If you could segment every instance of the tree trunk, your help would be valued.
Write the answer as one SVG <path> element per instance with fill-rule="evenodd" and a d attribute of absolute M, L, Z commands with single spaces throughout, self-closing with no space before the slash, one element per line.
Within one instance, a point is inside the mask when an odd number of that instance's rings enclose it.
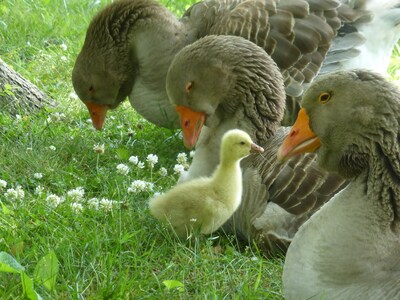
<path fill-rule="evenodd" d="M 0 58 L 0 112 L 7 112 L 11 114 L 19 114 L 43 108 L 45 106 L 55 106 L 55 102 L 41 91 L 33 84 L 9 67 Z"/>

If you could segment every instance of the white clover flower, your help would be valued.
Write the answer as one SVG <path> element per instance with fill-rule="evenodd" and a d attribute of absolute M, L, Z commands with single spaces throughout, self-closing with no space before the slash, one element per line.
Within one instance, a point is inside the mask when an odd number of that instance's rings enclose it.
<path fill-rule="evenodd" d="M 166 168 L 162 167 L 161 167 L 159 171 L 160 176 L 164 177 L 168 175 L 168 172 Z"/>
<path fill-rule="evenodd" d="M 114 205 L 116 204 L 115 201 L 104 198 L 102 198 L 99 203 L 101 208 L 102 209 L 106 211 L 110 211 L 112 210 Z"/>
<path fill-rule="evenodd" d="M 177 160 L 178 164 L 185 165 L 187 162 L 187 157 L 186 153 L 179 153 L 177 156 L 176 162 Z"/>
<path fill-rule="evenodd" d="M 137 166 L 139 169 L 143 169 L 145 166 L 144 162 L 138 162 Z"/>
<path fill-rule="evenodd" d="M 55 149 L 57 148 L 53 145 L 49 146 L 49 149 L 53 151 L 57 150 Z"/>
<path fill-rule="evenodd" d="M 35 179 L 42 179 L 43 178 L 43 174 L 41 173 L 34 173 L 33 176 Z"/>
<path fill-rule="evenodd" d="M 0 179 L 0 189 L 2 189 L 6 188 L 7 184 L 8 183 L 4 180 Z"/>
<path fill-rule="evenodd" d="M 135 135 L 135 131 L 131 128 L 128 128 L 127 132 L 128 136 L 134 136 Z"/>
<path fill-rule="evenodd" d="M 128 174 L 130 170 L 128 166 L 124 164 L 118 164 L 116 168 L 117 168 L 117 173 L 124 175 L 127 175 Z"/>
<path fill-rule="evenodd" d="M 75 202 L 71 204 L 71 206 L 72 210 L 76 213 L 79 213 L 83 211 L 83 207 L 81 203 L 80 203 Z"/>
<path fill-rule="evenodd" d="M 46 118 L 47 123 L 55 122 L 59 122 L 65 120 L 66 117 L 64 113 L 55 112 L 48 116 L 47 120 Z"/>
<path fill-rule="evenodd" d="M 41 196 L 43 192 L 44 188 L 42 186 L 38 185 L 35 189 L 34 195 L 35 194 L 39 196 Z"/>
<path fill-rule="evenodd" d="M 136 156 L 133 156 L 129 157 L 129 162 L 135 165 L 137 165 L 139 162 L 139 158 Z"/>
<path fill-rule="evenodd" d="M 54 194 L 50 194 L 52 195 L 48 195 L 46 199 L 47 202 L 50 207 L 55 208 L 59 206 L 59 205 L 65 201 L 65 199 Z"/>
<path fill-rule="evenodd" d="M 91 124 L 92 122 L 92 121 L 89 117 L 86 121 L 86 123 Z"/>
<path fill-rule="evenodd" d="M 78 98 L 77 94 L 73 91 L 71 93 L 70 91 L 69 98 L 73 100 L 78 100 Z"/>
<path fill-rule="evenodd" d="M 20 187 L 22 186 L 17 186 L 15 189 L 11 188 L 6 191 L 4 195 L 7 199 L 12 200 L 21 200 L 24 198 L 25 194 L 24 190 Z"/>
<path fill-rule="evenodd" d="M 158 156 L 154 154 L 150 154 L 148 155 L 146 160 L 148 164 L 149 164 L 152 169 L 156 163 L 157 165 L 158 160 Z"/>
<path fill-rule="evenodd" d="M 97 153 L 100 154 L 104 154 L 105 150 L 105 145 L 103 144 L 96 144 L 93 146 L 93 150 Z"/>
<path fill-rule="evenodd" d="M 64 113 L 63 113 L 56 112 L 51 115 L 51 116 L 54 121 L 58 122 L 62 121 L 66 119 L 66 117 Z"/>
<path fill-rule="evenodd" d="M 87 203 L 90 209 L 93 209 L 98 210 L 99 208 L 100 203 L 98 199 L 96 198 L 92 198 L 88 200 Z"/>
<path fill-rule="evenodd" d="M 85 192 L 83 187 L 78 187 L 75 189 L 70 190 L 67 192 L 67 196 L 71 198 L 73 200 L 79 202 L 83 200 L 83 197 Z"/>
<path fill-rule="evenodd" d="M 141 180 L 136 180 L 132 182 L 131 185 L 128 189 L 128 193 L 133 193 L 146 192 L 150 192 L 153 190 L 154 186 L 154 184 L 153 183 Z"/>
<path fill-rule="evenodd" d="M 183 165 L 179 164 L 175 164 L 174 169 L 173 169 L 175 174 L 181 175 L 181 174 L 185 172 L 185 167 Z"/>
<path fill-rule="evenodd" d="M 67 45 L 64 43 L 63 42 L 60 46 L 60 47 L 63 51 L 67 51 Z"/>
<path fill-rule="evenodd" d="M 191 150 L 189 154 L 190 158 L 193 158 L 195 154 L 195 152 L 193 149 L 192 152 Z"/>
<path fill-rule="evenodd" d="M 61 60 L 65 62 L 68 60 L 66 56 L 65 57 L 64 55 L 60 57 L 60 61 Z"/>

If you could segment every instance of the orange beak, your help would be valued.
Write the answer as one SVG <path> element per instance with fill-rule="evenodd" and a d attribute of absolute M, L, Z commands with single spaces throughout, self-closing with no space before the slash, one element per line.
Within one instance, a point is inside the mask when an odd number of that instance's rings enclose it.
<path fill-rule="evenodd" d="M 202 128 L 204 124 L 206 118 L 206 114 L 202 112 L 196 112 L 184 106 L 176 106 L 176 110 L 180 117 L 181 126 L 183 133 L 183 141 L 186 148 L 191 149 L 195 146 Z"/>
<path fill-rule="evenodd" d="M 308 152 L 313 152 L 321 146 L 320 139 L 316 135 L 311 129 L 309 125 L 309 118 L 304 108 L 300 108 L 302 109 L 299 111 L 297 119 L 293 126 L 288 135 L 283 142 L 278 151 L 278 159 L 283 160 L 287 159 L 295 155 Z"/>
<path fill-rule="evenodd" d="M 87 107 L 89 111 L 93 126 L 94 126 L 96 130 L 101 130 L 103 127 L 108 109 L 110 109 L 105 105 L 101 105 L 90 102 L 84 102 Z"/>

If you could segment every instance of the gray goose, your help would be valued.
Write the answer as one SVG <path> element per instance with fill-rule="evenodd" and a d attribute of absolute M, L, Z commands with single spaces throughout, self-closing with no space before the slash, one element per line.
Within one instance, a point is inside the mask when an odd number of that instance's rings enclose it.
<path fill-rule="evenodd" d="M 321 77 L 306 91 L 298 118 L 292 129 L 279 151 L 278 156 L 283 160 L 300 153 L 316 151 L 317 155 L 317 162 L 321 168 L 338 174 L 351 180 L 348 186 L 334 197 L 308 220 L 299 230 L 288 249 L 283 274 L 283 286 L 285 299 L 400 299 L 400 115 L 400 90 L 381 76 L 367 70 L 355 70 L 334 73 Z"/>
<path fill-rule="evenodd" d="M 302 94 L 304 85 L 308 83 L 315 77 L 334 38 L 343 22 L 349 22 L 347 27 L 365 23 L 370 15 L 366 7 L 355 1 L 341 3 L 334 0 L 246 0 L 211 0 L 199 2 L 188 9 L 181 19 L 178 19 L 162 5 L 154 0 L 118 0 L 107 6 L 94 17 L 88 28 L 85 41 L 72 72 L 72 81 L 76 92 L 87 106 L 95 128 L 102 129 L 108 109 L 116 108 L 127 96 L 136 111 L 149 121 L 157 125 L 170 128 L 179 128 L 178 116 L 168 100 L 165 90 L 165 77 L 169 66 L 174 56 L 185 46 L 208 34 L 238 35 L 250 40 L 263 48 L 275 61 L 284 77 L 288 99 L 286 123 L 292 124 L 299 106 L 296 100 Z M 355 26 L 340 33 L 340 39 L 326 69 L 330 69 L 345 60 L 358 55 L 354 47 L 364 43 Z M 384 19 L 393 26 L 393 17 Z M 353 9 L 350 4 L 359 5 Z M 384 10 L 390 10 L 392 4 Z M 393 42 L 387 43 L 393 47 Z"/>
<path fill-rule="evenodd" d="M 236 234 L 243 241 L 256 242 L 266 256 L 284 252 L 300 225 L 338 190 L 342 187 L 344 181 L 341 177 L 318 170 L 314 162 L 314 155 L 310 154 L 281 163 L 276 158 L 276 151 L 290 129 L 280 126 L 285 107 L 285 94 L 283 78 L 276 64 L 263 49 L 243 38 L 232 36 L 207 36 L 184 48 L 176 55 L 168 71 L 166 82 L 168 95 L 172 103 L 180 109 L 189 109 L 204 117 L 205 125 L 201 130 L 192 163 L 187 173 L 179 181 L 183 182 L 205 176 L 209 176 L 219 163 L 219 151 L 221 138 L 226 131 L 237 128 L 247 132 L 255 143 L 263 147 L 265 151 L 263 155 L 252 155 L 242 160 L 243 184 L 242 203 L 231 219 L 224 225 L 225 231 Z"/>

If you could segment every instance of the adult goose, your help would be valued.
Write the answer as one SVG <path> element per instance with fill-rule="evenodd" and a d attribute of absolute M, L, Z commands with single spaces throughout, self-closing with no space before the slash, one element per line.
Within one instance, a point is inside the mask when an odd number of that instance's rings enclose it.
<path fill-rule="evenodd" d="M 247 241 L 256 242 L 261 250 L 267 255 L 284 252 L 298 228 L 309 216 L 333 195 L 343 184 L 343 179 L 336 175 L 330 175 L 317 169 L 313 161 L 314 155 L 298 157 L 284 163 L 277 161 L 275 153 L 289 129 L 280 126 L 285 106 L 285 93 L 283 79 L 278 67 L 263 49 L 243 38 L 232 36 L 207 36 L 184 48 L 176 56 L 169 69 L 166 82 L 168 94 L 172 103 L 180 110 L 195 110 L 195 118 L 204 119 L 206 124 L 201 130 L 192 163 L 187 173 L 181 178 L 182 182 L 211 174 L 219 162 L 219 152 L 221 137 L 230 129 L 237 128 L 247 132 L 255 143 L 263 147 L 265 151 L 263 155 L 252 155 L 242 160 L 243 184 L 242 203 L 231 219 L 224 225 L 224 229 Z M 190 127 L 195 132 L 200 130 L 194 122 Z"/>
<path fill-rule="evenodd" d="M 283 286 L 285 297 L 291 299 L 400 299 L 400 96 L 400 91 L 395 85 L 385 81 L 380 75 L 363 70 L 332 73 L 322 77 L 306 92 L 298 118 L 279 151 L 278 156 L 284 160 L 296 154 L 312 151 L 317 152 L 317 162 L 321 168 L 338 174 L 351 180 L 348 186 L 336 195 L 307 221 L 299 230 L 288 250 L 283 273 Z"/>
<path fill-rule="evenodd" d="M 356 47 L 364 42 L 363 37 L 357 33 L 357 27 L 347 28 L 359 24 L 374 24 L 378 22 L 367 22 L 371 14 L 368 10 L 368 3 L 379 1 L 369 0 L 366 7 L 361 0 L 343 3 L 333 0 L 245 0 L 210 0 L 199 2 L 188 9 L 181 19 L 177 19 L 174 15 L 158 2 L 154 0 L 120 0 L 112 3 L 97 14 L 89 25 L 83 47 L 77 58 L 72 74 L 72 81 L 76 92 L 86 105 L 89 111 L 95 128 L 102 129 L 108 109 L 116 108 L 127 96 L 136 111 L 149 121 L 157 125 L 170 128 L 179 128 L 179 121 L 175 109 L 169 104 L 165 89 L 165 78 L 169 65 L 176 54 L 185 46 L 208 34 L 238 35 L 250 40 L 263 48 L 275 61 L 284 77 L 288 98 L 287 123 L 294 119 L 299 105 L 295 100 L 302 94 L 304 84 L 309 83 L 317 73 L 338 30 L 344 22 L 349 25 L 340 35 L 340 42 L 336 43 L 335 54 L 327 64 L 334 67 L 343 61 L 358 55 Z M 392 11 L 394 0 L 386 1 L 390 5 L 378 7 L 376 11 Z M 394 27 L 395 19 L 391 15 L 382 20 Z M 385 35 L 394 32 L 391 28 L 378 34 Z M 385 45 L 393 46 L 393 42 L 385 41 Z M 374 60 L 379 61 L 379 55 L 375 54 Z M 381 20 L 378 13 L 374 20 Z"/>

